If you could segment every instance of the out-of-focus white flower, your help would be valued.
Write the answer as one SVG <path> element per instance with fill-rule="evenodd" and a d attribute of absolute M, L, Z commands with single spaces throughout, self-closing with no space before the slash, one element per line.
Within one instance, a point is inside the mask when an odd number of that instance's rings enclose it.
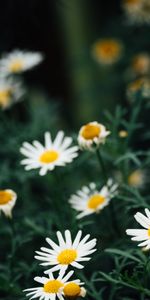
<path fill-rule="evenodd" d="M 24 93 L 24 92 L 21 81 L 15 81 L 11 79 L 0 77 L 0 106 L 2 109 L 6 109 L 8 108 L 12 105 L 21 100 L 21 98 Z"/>
<path fill-rule="evenodd" d="M 121 42 L 119 40 L 111 38 L 107 38 L 105 39 L 101 39 L 95 42 L 92 48 L 92 52 L 93 56 L 96 60 L 96 61 L 102 65 L 111 65 L 117 62 L 120 58 L 122 54 L 123 50 L 123 46 Z"/>
<path fill-rule="evenodd" d="M 150 1 L 148 0 L 123 0 L 122 2 L 122 6 L 128 18 L 129 22 L 134 23 L 140 24 L 145 23 L 150 24 Z"/>
<path fill-rule="evenodd" d="M 70 199 L 69 198 L 69 202 L 74 209 L 80 212 L 77 216 L 78 219 L 91 214 L 100 212 L 103 208 L 107 206 L 112 198 L 116 195 L 118 185 L 113 183 L 111 179 L 109 179 L 107 183 L 107 185 L 103 186 L 101 190 L 100 191 L 96 189 L 96 185 L 94 183 L 90 183 L 89 186 L 83 186 L 81 190 L 77 191 L 76 194 L 72 195 Z"/>
<path fill-rule="evenodd" d="M 130 69 L 132 70 L 130 70 L 133 74 L 134 75 L 138 75 L 138 76 L 140 75 L 141 76 L 150 74 L 150 55 L 147 53 L 140 53 L 136 55 L 132 58 Z"/>
<path fill-rule="evenodd" d="M 41 53 L 37 52 L 31 52 L 19 50 L 15 50 L 10 53 L 3 55 L 2 59 L 0 61 L 0 73 L 2 74 L 6 74 L 6 75 L 10 73 L 10 74 L 13 73 L 14 74 L 21 73 L 30 69 L 31 69 L 37 65 L 43 60 L 43 56 Z"/>
<path fill-rule="evenodd" d="M 146 99 L 150 98 L 150 78 L 148 77 L 143 77 L 139 78 L 135 80 L 129 84 L 128 83 L 127 90 L 127 96 L 129 100 L 129 101 L 133 102 L 136 98 L 137 93 L 140 93 L 142 98 Z"/>

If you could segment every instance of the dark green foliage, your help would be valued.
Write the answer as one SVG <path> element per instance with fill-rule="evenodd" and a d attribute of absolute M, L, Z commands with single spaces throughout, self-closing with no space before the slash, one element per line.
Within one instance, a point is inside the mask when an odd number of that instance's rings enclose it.
<path fill-rule="evenodd" d="M 1 112 L 0 140 L 2 145 L 0 149 L 1 165 L 0 180 L 2 188 L 12 188 L 18 195 L 17 203 L 13 211 L 13 220 L 8 220 L 2 214 L 0 220 L 0 235 L 1 239 L 0 246 L 0 291 L 1 299 L 10 300 L 21 300 L 26 299 L 21 290 L 34 286 L 33 279 L 35 275 L 42 276 L 43 267 L 39 267 L 38 262 L 33 259 L 35 250 L 46 244 L 44 238 L 48 236 L 56 240 L 56 230 L 63 230 L 69 228 L 74 236 L 80 227 L 84 234 L 89 233 L 98 239 L 97 252 L 92 256 L 92 261 L 88 263 L 83 271 L 77 271 L 76 275 L 84 281 L 87 292 L 86 299 L 110 299 L 126 300 L 133 299 L 149 299 L 150 295 L 149 283 L 150 277 L 149 254 L 137 248 L 137 244 L 130 241 L 130 237 L 126 236 L 125 229 L 130 228 L 136 228 L 137 225 L 133 218 L 133 214 L 137 211 L 143 212 L 144 207 L 150 208 L 150 200 L 146 183 L 142 190 L 129 186 L 127 180 L 130 173 L 137 168 L 143 170 L 147 169 L 150 161 L 150 155 L 149 150 L 143 148 L 143 136 L 147 130 L 142 116 L 145 108 L 141 98 L 137 99 L 136 106 L 131 106 L 130 113 L 118 106 L 114 116 L 106 112 L 105 123 L 111 132 L 106 144 L 100 148 L 101 153 L 108 178 L 120 172 L 122 180 L 119 185 L 119 193 L 100 214 L 87 217 L 78 221 L 74 218 L 76 214 L 67 202 L 70 195 L 91 181 L 96 182 L 99 187 L 104 184 L 104 177 L 95 153 L 81 152 L 78 158 L 71 164 L 63 168 L 57 168 L 43 177 L 38 175 L 38 170 L 26 172 L 20 164 L 21 156 L 19 149 L 23 141 L 31 141 L 38 138 L 42 143 L 44 131 L 49 130 L 54 137 L 58 129 L 64 128 L 68 132 L 62 121 L 58 124 L 57 108 L 50 103 L 46 103 L 42 96 L 32 93 L 30 101 L 19 104 L 20 114 L 18 119 L 14 119 L 15 110 L 7 112 Z M 123 139 L 118 136 L 118 131 L 123 128 L 128 131 L 128 137 Z M 22 110 L 24 121 L 22 121 Z M 76 134 L 74 140 L 76 144 Z"/>

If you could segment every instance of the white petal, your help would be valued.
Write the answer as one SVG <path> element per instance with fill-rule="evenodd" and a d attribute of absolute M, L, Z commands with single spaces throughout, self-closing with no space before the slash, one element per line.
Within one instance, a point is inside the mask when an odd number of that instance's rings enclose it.
<path fill-rule="evenodd" d="M 46 238 L 47 243 L 57 252 L 61 251 L 60 250 L 60 247 L 49 238 Z"/>
<path fill-rule="evenodd" d="M 46 132 L 45 135 L 45 146 L 47 150 L 51 148 L 52 147 L 52 143 L 51 136 L 49 132 Z"/>
<path fill-rule="evenodd" d="M 65 241 L 64 240 L 60 231 L 57 231 L 56 235 L 57 233 L 57 235 L 60 247 L 65 247 L 66 245 Z"/>
<path fill-rule="evenodd" d="M 82 231 L 81 230 L 79 231 L 78 232 L 72 246 L 74 246 L 72 247 L 76 249 L 77 248 L 80 241 L 82 235 Z"/>
<path fill-rule="evenodd" d="M 53 143 L 54 148 L 59 148 L 62 142 L 64 136 L 64 132 L 63 131 L 59 131 Z"/>
<path fill-rule="evenodd" d="M 75 262 L 71 263 L 72 266 L 79 269 L 83 269 L 84 267 L 80 264 L 78 262 L 74 261 Z"/>
<path fill-rule="evenodd" d="M 66 230 L 65 233 L 66 243 L 69 248 L 70 246 L 71 248 L 72 244 L 71 234 L 69 230 Z"/>
<path fill-rule="evenodd" d="M 135 217 L 136 221 L 142 226 L 147 229 L 150 227 L 150 220 L 142 214 L 140 213 L 136 213 L 134 217 Z"/>

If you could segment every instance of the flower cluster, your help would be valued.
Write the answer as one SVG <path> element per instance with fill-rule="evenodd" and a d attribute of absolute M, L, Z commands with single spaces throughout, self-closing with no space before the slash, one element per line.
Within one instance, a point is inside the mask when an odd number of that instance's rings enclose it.
<path fill-rule="evenodd" d="M 70 231 L 66 229 L 65 234 L 65 240 L 60 231 L 57 232 L 57 236 L 59 244 L 57 244 L 52 240 L 50 238 L 46 238 L 47 243 L 49 244 L 50 248 L 41 247 L 41 251 L 36 251 L 37 255 L 35 257 L 36 259 L 42 261 L 41 265 L 46 266 L 50 266 L 50 268 L 44 272 L 48 277 L 35 277 L 34 280 L 41 284 L 41 286 L 25 290 L 30 299 L 39 297 L 38 298 L 46 300 L 54 300 L 57 296 L 60 300 L 70 297 L 74 299 L 80 296 L 83 297 L 86 295 L 86 290 L 82 287 L 83 283 L 78 279 L 73 280 L 69 280 L 74 273 L 73 271 L 66 272 L 69 267 L 73 267 L 79 269 L 83 268 L 82 262 L 88 261 L 92 258 L 88 256 L 96 251 L 95 247 L 96 243 L 96 239 L 89 240 L 90 234 L 86 235 L 85 237 L 81 239 L 82 235 L 82 231 L 78 231 L 78 232 L 73 242 L 72 237 Z M 56 271 L 60 271 L 58 275 L 54 277 L 53 273 Z"/>
<path fill-rule="evenodd" d="M 122 2 L 122 6 L 128 18 L 130 23 L 142 24 L 146 23 L 149 24 L 150 22 L 150 2 L 147 0 L 123 0 Z"/>
<path fill-rule="evenodd" d="M 40 53 L 17 50 L 15 50 L 10 53 L 3 55 L 1 59 L 0 60 L 0 106 L 2 109 L 6 109 L 10 107 L 12 105 L 21 100 L 24 94 L 23 81 L 20 77 L 16 76 L 34 67 L 40 63 L 43 59 L 43 55 Z"/>

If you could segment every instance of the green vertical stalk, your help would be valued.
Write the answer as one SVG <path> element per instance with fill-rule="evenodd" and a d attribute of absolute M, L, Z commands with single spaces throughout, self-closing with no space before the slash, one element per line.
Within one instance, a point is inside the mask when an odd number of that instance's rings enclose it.
<path fill-rule="evenodd" d="M 71 98 L 71 106 L 70 112 L 72 112 L 72 117 L 75 124 L 86 122 L 92 118 L 94 119 L 97 112 L 97 105 L 95 104 L 99 102 L 99 84 L 100 83 L 96 82 L 97 78 L 96 69 L 94 61 L 91 54 L 91 44 L 93 41 L 93 22 L 91 14 L 91 1 L 80 0 L 76 0 L 66 1 L 63 6 L 57 4 L 57 14 L 62 37 L 62 43 L 65 46 L 66 64 L 68 68 L 69 78 L 69 86 Z"/>

